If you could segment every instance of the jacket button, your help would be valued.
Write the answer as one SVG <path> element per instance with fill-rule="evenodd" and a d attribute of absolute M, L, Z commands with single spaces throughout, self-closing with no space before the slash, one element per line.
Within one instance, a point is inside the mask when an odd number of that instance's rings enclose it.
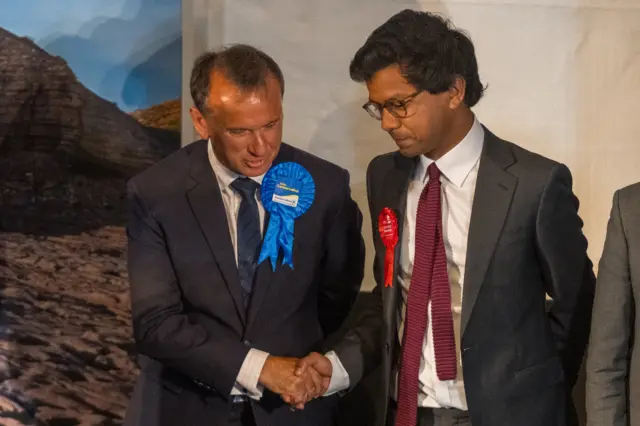
<path fill-rule="evenodd" d="M 244 341 L 243 343 L 247 346 L 251 346 L 251 342 L 248 340 L 244 340 Z"/>
<path fill-rule="evenodd" d="M 390 346 L 389 343 L 385 343 L 385 345 L 384 346 L 386 351 L 388 352 L 390 350 Z"/>

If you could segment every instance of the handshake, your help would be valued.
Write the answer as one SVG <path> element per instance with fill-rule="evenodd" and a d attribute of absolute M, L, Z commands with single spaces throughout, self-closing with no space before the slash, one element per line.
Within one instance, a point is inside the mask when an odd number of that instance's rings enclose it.
<path fill-rule="evenodd" d="M 333 370 L 331 362 L 323 355 L 313 352 L 303 358 L 269 356 L 266 361 L 260 374 L 259 383 L 273 392 L 279 394 L 285 402 L 293 408 L 303 409 L 305 404 L 311 400 L 322 396 L 328 389 Z"/>

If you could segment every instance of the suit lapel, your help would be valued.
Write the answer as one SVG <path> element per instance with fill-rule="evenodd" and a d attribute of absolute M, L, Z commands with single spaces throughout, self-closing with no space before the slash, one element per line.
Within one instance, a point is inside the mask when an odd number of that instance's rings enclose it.
<path fill-rule="evenodd" d="M 268 259 L 258 265 L 255 273 L 253 289 L 249 306 L 247 320 L 247 324 L 245 328 L 245 334 L 254 322 L 261 306 L 264 301 L 267 294 L 278 282 L 277 278 L 280 274 L 283 267 L 281 263 L 281 256 L 279 258 L 274 272 Z M 273 166 L 283 162 L 293 161 L 294 150 L 286 144 L 282 144 L 279 152 L 273 163 Z M 265 226 L 262 235 L 266 235 L 269 213 L 265 211 Z"/>
<path fill-rule="evenodd" d="M 383 304 L 383 309 L 386 324 L 390 324 L 393 331 L 395 326 L 397 308 L 399 287 L 398 275 L 400 266 L 402 240 L 404 225 L 404 218 L 406 211 L 407 197 L 409 182 L 414 172 L 417 158 L 407 158 L 397 152 L 393 154 L 393 167 L 385 176 L 381 176 L 383 189 L 380 197 L 381 201 L 377 211 L 371 213 L 373 226 L 377 234 L 378 215 L 384 207 L 388 207 L 394 210 L 396 214 L 398 222 L 398 244 L 396 245 L 394 259 L 394 282 L 392 287 L 384 287 L 382 292 Z M 384 279 L 384 247 L 380 244 L 381 256 L 381 262 L 382 268 L 379 272 L 381 275 L 379 279 L 381 283 Z"/>
<path fill-rule="evenodd" d="M 505 170 L 516 161 L 509 147 L 485 128 L 485 138 L 483 151 L 480 161 L 472 209 L 467 246 L 467 264 L 464 279 L 461 321 L 461 335 L 463 335 L 476 301 L 508 212 L 517 182 L 517 178 Z"/>
<path fill-rule="evenodd" d="M 186 193 L 193 212 L 221 271 L 229 291 L 232 296 L 240 318 L 245 322 L 245 312 L 234 251 L 229 233 L 229 229 L 224 206 L 218 184 L 208 159 L 207 152 L 207 144 L 204 143 L 195 147 L 191 153 L 191 171 L 192 185 Z"/>

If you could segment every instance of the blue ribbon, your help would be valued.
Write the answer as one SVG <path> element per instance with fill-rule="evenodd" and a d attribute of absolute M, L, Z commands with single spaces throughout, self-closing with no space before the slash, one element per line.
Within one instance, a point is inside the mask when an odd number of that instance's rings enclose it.
<path fill-rule="evenodd" d="M 280 249 L 283 253 L 282 264 L 293 268 L 294 221 L 307 211 L 313 203 L 315 195 L 315 183 L 310 173 L 299 164 L 291 162 L 278 164 L 270 169 L 265 176 L 262 183 L 261 194 L 262 203 L 266 211 L 270 212 L 268 227 L 263 241 L 258 264 L 269 258 L 274 272 Z"/>

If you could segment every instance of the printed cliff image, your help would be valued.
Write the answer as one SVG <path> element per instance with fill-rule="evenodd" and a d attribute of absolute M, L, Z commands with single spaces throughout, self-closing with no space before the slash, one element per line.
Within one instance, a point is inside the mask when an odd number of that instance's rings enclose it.
<path fill-rule="evenodd" d="M 179 148 L 180 100 L 175 100 L 128 114 L 83 86 L 63 59 L 49 54 L 29 39 L 16 36 L 0 28 L 0 246 L 0 425 L 108 425 L 121 423 L 137 372 L 134 347 L 131 336 L 130 310 L 126 264 L 126 208 L 125 185 L 128 178 Z"/>

